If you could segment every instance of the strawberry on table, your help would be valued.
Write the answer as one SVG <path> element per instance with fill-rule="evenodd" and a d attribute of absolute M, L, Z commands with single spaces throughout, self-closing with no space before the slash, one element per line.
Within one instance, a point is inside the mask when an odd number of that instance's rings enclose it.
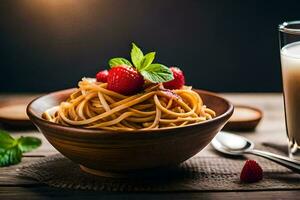
<path fill-rule="evenodd" d="M 240 181 L 243 182 L 250 183 L 257 182 L 261 180 L 262 180 L 263 176 L 263 171 L 259 164 L 256 161 L 252 160 L 247 160 L 244 165 L 240 175 Z"/>
<path fill-rule="evenodd" d="M 170 67 L 170 69 L 173 74 L 174 79 L 170 81 L 166 82 L 163 83 L 164 87 L 168 89 L 179 89 L 183 87 L 185 83 L 185 78 L 183 73 L 179 68 L 175 67 Z"/>

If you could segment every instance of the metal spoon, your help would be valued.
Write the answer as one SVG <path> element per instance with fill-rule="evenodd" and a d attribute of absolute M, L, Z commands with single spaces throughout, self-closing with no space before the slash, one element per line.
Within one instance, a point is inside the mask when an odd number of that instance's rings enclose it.
<path fill-rule="evenodd" d="M 225 154 L 237 156 L 240 156 L 244 154 L 251 154 L 263 157 L 275 162 L 290 169 L 295 172 L 300 173 L 300 161 L 293 160 L 287 157 L 259 150 L 254 149 L 254 143 L 251 141 L 241 136 L 221 131 L 218 134 L 212 141 L 211 143 L 214 148 L 218 151 Z"/>

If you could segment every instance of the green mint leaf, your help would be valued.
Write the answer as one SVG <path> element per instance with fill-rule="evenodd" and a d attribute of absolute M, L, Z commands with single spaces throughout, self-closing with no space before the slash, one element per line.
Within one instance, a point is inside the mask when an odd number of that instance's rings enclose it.
<path fill-rule="evenodd" d="M 23 152 L 27 152 L 32 150 L 40 146 L 41 144 L 41 140 L 37 138 L 33 137 L 25 137 L 21 136 L 20 138 L 16 139 L 13 138 L 8 132 L 1 130 L 0 131 L 0 167 L 16 164 L 20 162 L 21 162 Z"/>
<path fill-rule="evenodd" d="M 154 83 L 157 83 L 166 82 L 174 79 L 173 74 L 169 68 L 161 64 L 150 64 L 149 66 L 141 70 L 140 72 L 144 77 L 146 79 Z"/>
<path fill-rule="evenodd" d="M 0 152 L 0 167 L 12 165 L 21 162 L 22 157 L 22 153 L 20 149 L 16 146 L 12 148 L 10 148 Z"/>
<path fill-rule="evenodd" d="M 15 143 L 16 141 L 13 137 L 9 135 L 9 133 L 3 130 L 0 130 L 0 149 L 6 149 L 11 147 L 15 145 L 17 143 Z"/>
<path fill-rule="evenodd" d="M 138 47 L 133 43 L 132 42 L 131 58 L 131 59 L 133 63 L 137 70 L 138 69 L 139 71 L 141 63 L 144 57 L 143 53 L 139 47 Z"/>
<path fill-rule="evenodd" d="M 147 53 L 144 57 L 141 63 L 140 69 L 138 70 L 141 70 L 147 67 L 152 63 L 155 58 L 155 54 L 157 53 L 153 52 L 149 52 L 151 53 Z"/>
<path fill-rule="evenodd" d="M 111 68 L 119 65 L 123 65 L 123 64 L 125 65 L 132 66 L 131 62 L 124 58 L 118 57 L 117 58 L 113 58 L 109 60 L 109 64 Z"/>
<path fill-rule="evenodd" d="M 38 148 L 41 144 L 41 140 L 39 138 L 33 137 L 25 137 L 21 136 L 18 140 L 18 148 L 23 152 L 28 152 L 33 150 L 34 149 Z"/>

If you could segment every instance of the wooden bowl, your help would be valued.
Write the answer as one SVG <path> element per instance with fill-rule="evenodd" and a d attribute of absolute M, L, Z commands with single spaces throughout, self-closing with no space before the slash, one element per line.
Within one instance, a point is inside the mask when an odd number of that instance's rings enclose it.
<path fill-rule="evenodd" d="M 8 128 L 17 128 L 21 127 L 22 128 L 26 128 L 33 127 L 33 125 L 26 113 L 26 108 L 28 104 L 34 98 L 28 98 L 20 97 L 22 98 L 17 98 L 2 100 L 0 100 L 0 123 Z"/>
<path fill-rule="evenodd" d="M 110 176 L 114 173 L 130 173 L 139 170 L 176 165 L 188 159 L 200 151 L 207 146 L 217 133 L 222 129 L 224 125 L 233 113 L 233 105 L 222 97 L 210 92 L 200 90 L 196 90 L 201 96 L 206 105 L 216 111 L 217 116 L 213 119 L 199 123 L 176 128 L 168 128 L 152 130 L 124 131 L 120 132 L 70 127 L 57 124 L 47 121 L 41 118 L 42 113 L 47 109 L 54 106 L 67 99 L 67 98 L 75 89 L 69 89 L 48 94 L 34 100 L 27 106 L 27 114 L 32 121 L 44 135 L 51 144 L 62 154 L 76 163 L 78 163 L 84 171 L 98 175 Z"/>
<path fill-rule="evenodd" d="M 263 113 L 260 109 L 249 106 L 241 105 L 234 105 L 235 109 L 233 114 L 226 124 L 223 129 L 225 130 L 234 131 L 254 131 L 257 126 L 261 120 L 263 116 Z"/>

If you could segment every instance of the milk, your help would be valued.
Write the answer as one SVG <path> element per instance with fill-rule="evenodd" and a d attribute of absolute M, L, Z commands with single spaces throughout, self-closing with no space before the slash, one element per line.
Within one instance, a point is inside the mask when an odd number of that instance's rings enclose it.
<path fill-rule="evenodd" d="M 290 148 L 290 152 L 291 154 L 295 153 L 299 153 L 300 145 L 300 42 L 295 42 L 284 46 L 281 50 L 281 58 L 282 74 L 284 90 L 285 109 L 287 128 L 288 135 Z M 300 155 L 296 155 L 295 159 L 300 159 Z"/>

